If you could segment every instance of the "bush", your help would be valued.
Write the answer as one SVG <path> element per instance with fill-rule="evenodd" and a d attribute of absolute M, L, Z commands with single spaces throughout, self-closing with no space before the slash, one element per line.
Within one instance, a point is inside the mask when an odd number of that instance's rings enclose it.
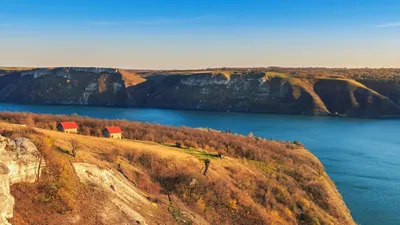
<path fill-rule="evenodd" d="M 120 153 L 119 149 L 115 149 L 111 150 L 111 151 L 104 154 L 106 160 L 109 162 L 113 163 L 117 161 L 118 159 L 118 157 Z"/>
<path fill-rule="evenodd" d="M 152 167 L 152 158 L 153 158 L 151 154 L 149 153 L 143 153 L 138 157 L 137 161 L 141 166 L 147 169 L 151 169 Z"/>
<path fill-rule="evenodd" d="M 292 142 L 294 143 L 292 144 L 294 144 L 299 147 L 304 148 L 304 145 L 300 142 L 296 140 Z"/>

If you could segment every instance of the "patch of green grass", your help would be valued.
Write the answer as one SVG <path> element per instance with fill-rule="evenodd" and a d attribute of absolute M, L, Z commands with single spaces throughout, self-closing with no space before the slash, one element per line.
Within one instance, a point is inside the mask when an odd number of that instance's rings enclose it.
<path fill-rule="evenodd" d="M 210 153 L 203 150 L 190 148 L 182 147 L 178 147 L 174 144 L 162 144 L 165 146 L 181 150 L 184 152 L 194 156 L 200 160 L 202 160 L 202 161 L 206 159 L 215 158 L 219 158 L 220 156 L 219 154 L 215 153 Z"/>
<path fill-rule="evenodd" d="M 187 153 L 190 154 L 203 161 L 203 160 L 213 158 L 219 158 L 219 154 L 215 154 L 209 153 L 205 151 L 193 149 L 189 149 L 187 148 L 182 150 Z"/>

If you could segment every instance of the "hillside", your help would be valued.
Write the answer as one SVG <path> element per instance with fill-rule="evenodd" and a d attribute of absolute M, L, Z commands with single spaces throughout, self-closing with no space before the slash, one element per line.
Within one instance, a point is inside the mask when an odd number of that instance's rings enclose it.
<path fill-rule="evenodd" d="M 364 71 L 308 69 L 295 69 L 275 68 L 246 70 L 234 69 L 229 69 L 194 71 L 140 71 L 100 68 L 57 68 L 27 69 L 23 70 L 17 69 L 2 70 L 0 74 L 0 101 L 7 102 L 38 104 L 84 105 L 97 106 L 124 107 L 142 107 L 241 112 L 248 112 L 311 115 L 326 115 L 364 117 L 400 117 L 400 79 L 395 69 L 392 73 L 381 70 L 373 71 L 383 75 L 366 75 Z"/>
<path fill-rule="evenodd" d="M 122 121 L 107 121 L 77 117 L 2 113 L 0 121 L 28 122 L 29 127 L 6 123 L 0 123 L 0 135 L 11 139 L 26 137 L 34 143 L 45 162 L 40 178 L 32 183 L 16 183 L 11 186 L 11 194 L 15 199 L 14 213 L 10 223 L 15 224 L 73 224 L 355 224 L 340 195 L 319 161 L 299 143 L 281 142 L 202 129 L 178 128 Z M 118 124 L 124 122 L 127 135 L 139 137 L 138 139 L 113 140 L 99 137 L 60 133 L 52 130 L 51 123 L 61 119 L 76 119 L 81 125 L 81 132 L 90 126 L 89 130 L 95 132 L 101 124 Z M 73 143 L 77 148 L 76 156 L 71 155 Z M 209 162 L 207 171 L 205 164 Z"/>
<path fill-rule="evenodd" d="M 39 69 L 19 71 L 12 71 L 0 76 L 0 101 L 4 101 L 26 103 L 49 104 L 80 105 L 115 106 L 125 106 L 127 98 L 125 90 L 125 83 L 122 76 L 114 69 L 92 68 L 54 68 L 52 69 Z"/>

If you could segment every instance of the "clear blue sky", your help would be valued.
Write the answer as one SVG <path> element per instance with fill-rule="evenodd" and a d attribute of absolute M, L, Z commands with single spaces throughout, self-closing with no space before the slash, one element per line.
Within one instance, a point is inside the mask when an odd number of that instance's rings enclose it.
<path fill-rule="evenodd" d="M 136 68 L 196 68 L 234 66 L 294 66 L 359 67 L 400 67 L 400 0 L 262 0 L 216 0 L 212 1 L 206 0 L 84 0 L 0 0 L 0 64 L 4 66 L 94 66 Z"/>

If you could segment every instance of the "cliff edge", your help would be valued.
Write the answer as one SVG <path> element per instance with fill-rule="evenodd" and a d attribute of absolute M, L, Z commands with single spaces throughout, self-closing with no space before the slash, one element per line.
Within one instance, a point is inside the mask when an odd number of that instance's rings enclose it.
<path fill-rule="evenodd" d="M 17 183 L 25 182 L 29 183 L 38 180 L 42 169 L 45 165 L 45 164 L 39 152 L 31 141 L 25 138 L 9 139 L 0 135 L 0 224 L 10 224 L 7 219 L 13 218 L 14 198 L 10 193 L 10 186 Z"/>
<path fill-rule="evenodd" d="M 400 109 L 399 100 L 400 90 L 394 85 L 387 82 L 388 89 L 382 88 L 382 82 L 367 80 L 364 84 L 349 77 L 331 76 L 300 76 L 271 71 L 264 72 L 250 71 L 188 71 L 184 72 L 164 71 L 135 71 L 101 68 L 54 68 L 19 70 L 7 70 L 0 74 L 0 101 L 20 103 L 39 104 L 80 105 L 118 107 L 141 107 L 201 110 L 232 112 L 247 112 L 310 115 L 325 115 L 363 117 L 400 117 Z"/>

